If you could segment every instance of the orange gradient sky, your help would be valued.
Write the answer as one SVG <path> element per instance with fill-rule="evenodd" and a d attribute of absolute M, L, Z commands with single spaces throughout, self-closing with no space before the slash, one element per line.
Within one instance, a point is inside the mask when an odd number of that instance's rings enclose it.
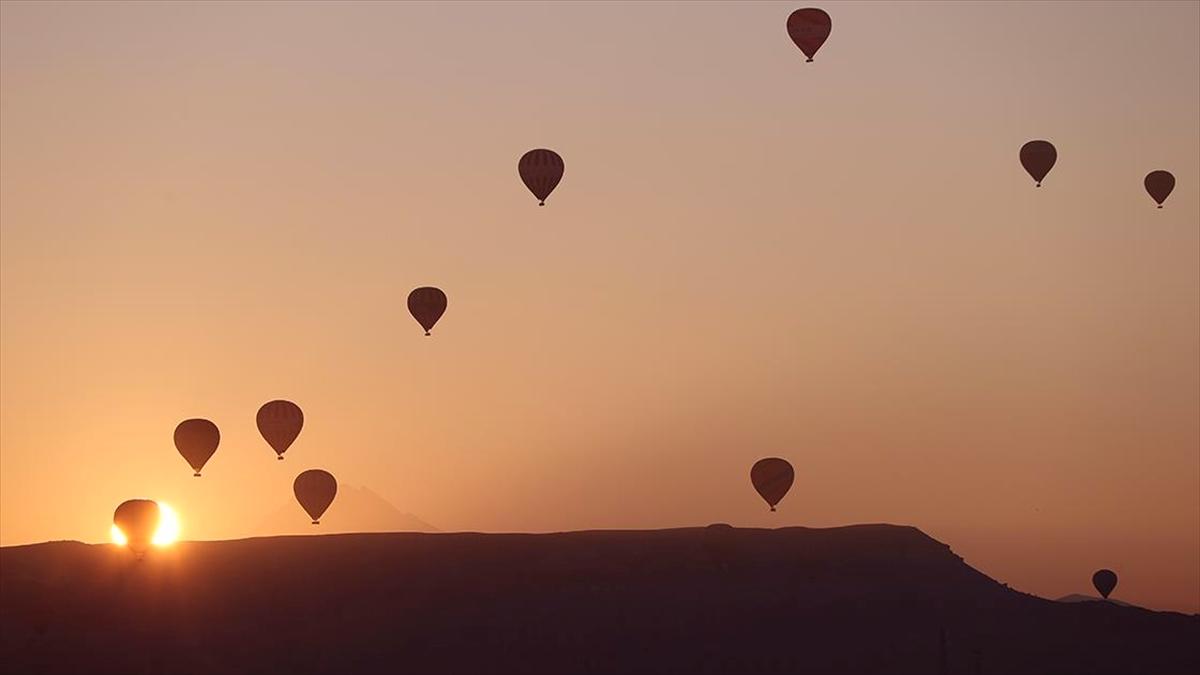
<path fill-rule="evenodd" d="M 1121 575 L 1115 597 L 1154 607 L 1200 611 L 1200 3 L 826 3 L 834 33 L 808 65 L 783 28 L 796 3 L 126 4 L 5 3 L 0 11 L 0 542 L 6 545 L 65 538 L 106 541 L 114 506 L 134 495 L 165 499 L 180 513 L 186 539 L 242 537 L 292 499 L 290 482 L 300 470 L 320 466 L 445 530 L 648 528 L 710 524 L 827 526 L 878 521 L 917 525 L 996 579 L 1048 597 L 1089 591 L 1092 570 L 1109 566 Z M 306 429 L 281 463 L 255 431 L 255 410 L 271 398 L 293 399 L 306 411 Z M 518 156 L 536 146 L 556 149 L 567 163 L 564 181 L 541 209 L 515 175 Z M 223 432 L 220 448 L 198 480 L 171 444 L 174 425 L 188 417 L 209 417 Z M 791 459 L 798 481 L 773 515 L 748 485 L 749 465 L 769 454 Z M 424 284 L 446 290 L 450 309 L 428 339 L 404 308 L 408 290 Z M 1054 141 L 1060 158 L 1040 190 L 1018 165 L 1018 148 L 1034 137 Z M 1160 211 L 1142 190 L 1142 176 L 1161 167 L 1177 175 L 1177 189 Z"/>

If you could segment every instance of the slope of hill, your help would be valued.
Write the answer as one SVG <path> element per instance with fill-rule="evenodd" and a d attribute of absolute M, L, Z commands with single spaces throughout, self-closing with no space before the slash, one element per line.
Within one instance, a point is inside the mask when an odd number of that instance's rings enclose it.
<path fill-rule="evenodd" d="M 1078 602 L 1107 602 L 1123 606 L 1132 607 L 1137 606 L 1114 598 L 1105 599 L 1101 597 L 1082 594 L 1070 594 L 1056 599 L 1057 602 L 1065 602 L 1069 603 Z"/>
<path fill-rule="evenodd" d="M 596 531 L 550 534 L 358 534 L 183 543 L 150 553 L 142 563 L 115 546 L 60 542 L 0 549 L 0 660 L 6 672 L 211 673 L 561 673 L 762 672 L 841 673 L 1191 673 L 1200 668 L 1200 618 L 1102 603 L 1060 603 L 1015 592 L 969 567 L 948 548 L 913 528 L 880 524 L 826 529 L 737 529 L 724 526 L 655 531 Z"/>

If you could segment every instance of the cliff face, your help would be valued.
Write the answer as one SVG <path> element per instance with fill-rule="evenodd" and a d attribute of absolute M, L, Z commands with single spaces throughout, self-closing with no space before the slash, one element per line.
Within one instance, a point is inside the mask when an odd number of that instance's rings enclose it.
<path fill-rule="evenodd" d="M 0 549 L 0 660 L 10 672 L 562 672 L 1063 673 L 1193 672 L 1200 667 L 1200 618 L 1100 603 L 1054 603 L 1010 590 L 964 564 L 948 547 L 909 527 L 866 525 L 827 529 L 744 530 L 722 526 L 658 531 L 604 531 L 535 535 L 431 534 L 360 534 L 185 543 L 151 553 L 141 564 L 117 547 L 59 543 Z"/>

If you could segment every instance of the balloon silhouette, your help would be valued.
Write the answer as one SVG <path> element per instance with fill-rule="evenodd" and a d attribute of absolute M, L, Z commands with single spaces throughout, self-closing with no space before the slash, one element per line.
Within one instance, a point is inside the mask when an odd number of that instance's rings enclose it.
<path fill-rule="evenodd" d="M 753 466 L 751 470 L 751 480 L 755 489 L 768 504 L 771 511 L 776 511 L 775 507 L 784 497 L 788 492 L 794 481 L 794 469 L 785 459 L 771 457 L 759 460 Z"/>
<path fill-rule="evenodd" d="M 1175 177 L 1170 172 L 1162 170 L 1158 170 L 1148 173 L 1144 180 L 1144 186 L 1149 195 L 1151 196 L 1161 209 L 1163 203 L 1171 193 L 1175 186 Z"/>
<path fill-rule="evenodd" d="M 283 455 L 298 436 L 302 429 L 304 420 L 303 412 L 296 404 L 285 400 L 274 400 L 263 405 L 259 410 L 256 416 L 257 426 L 261 434 L 277 454 L 279 460 L 283 460 Z"/>
<path fill-rule="evenodd" d="M 408 309 L 412 315 L 425 330 L 425 335 L 429 336 L 431 330 L 444 313 L 447 307 L 447 298 L 444 292 L 437 288 L 431 287 L 421 287 L 413 290 L 409 295 L 407 301 Z"/>
<path fill-rule="evenodd" d="M 787 31 L 792 40 L 807 57 L 806 62 L 812 62 L 815 54 L 827 39 L 831 32 L 831 19 L 825 11 L 817 8 L 803 8 L 792 12 L 787 21 Z"/>
<path fill-rule="evenodd" d="M 1020 151 L 1020 163 L 1035 181 L 1037 187 L 1041 187 L 1041 182 L 1055 164 L 1057 157 L 1056 149 L 1050 142 L 1043 140 L 1032 140 L 1023 145 Z"/>
<path fill-rule="evenodd" d="M 206 419 L 188 419 L 180 423 L 176 428 L 174 434 L 174 442 L 178 451 L 193 469 L 195 477 L 200 477 L 202 468 L 215 452 L 219 444 L 220 436 L 217 426 L 212 422 Z"/>
<path fill-rule="evenodd" d="M 317 525 L 321 516 L 331 504 L 337 492 L 337 483 L 335 478 L 326 471 L 318 469 L 310 469 L 299 474 L 294 481 L 294 492 L 297 500 L 312 519 L 312 524 Z"/>
<path fill-rule="evenodd" d="M 1108 569 L 1102 569 L 1095 572 L 1092 578 L 1093 585 L 1102 596 L 1107 599 L 1116 586 L 1118 579 L 1116 574 L 1112 571 Z"/>
<path fill-rule="evenodd" d="M 565 167 L 562 159 L 556 152 L 546 149 L 534 149 L 524 154 L 519 160 L 518 169 L 522 181 L 539 201 L 539 206 L 545 206 L 545 201 L 562 179 Z"/>
<path fill-rule="evenodd" d="M 132 499 L 124 502 L 118 506 L 114 513 L 113 522 L 125 536 L 129 548 L 141 559 L 151 543 L 160 519 L 160 509 L 155 501 L 143 499 Z"/>

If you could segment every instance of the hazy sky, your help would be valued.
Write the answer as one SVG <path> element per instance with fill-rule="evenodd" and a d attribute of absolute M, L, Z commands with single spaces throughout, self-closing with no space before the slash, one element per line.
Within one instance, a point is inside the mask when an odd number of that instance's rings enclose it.
<path fill-rule="evenodd" d="M 51 539 L 106 540 L 114 506 L 133 495 L 164 499 L 180 512 L 186 538 L 241 537 L 291 500 L 291 479 L 304 468 L 322 467 L 445 530 L 648 528 L 710 524 L 827 526 L 878 521 L 915 525 L 949 544 L 972 565 L 1016 588 L 1050 596 L 1089 591 L 1093 569 L 1118 570 L 1117 598 L 1161 608 L 1200 609 L 1200 3 L 826 3 L 834 33 L 811 64 L 787 38 L 784 21 L 798 3 L 124 4 L 4 3 L 0 20 L 0 381 L 0 541 L 7 545 Z M 307 426 L 281 463 L 253 426 L 258 406 L 280 396 L 303 406 Z M 518 156 L 536 146 L 556 149 L 566 161 L 565 179 L 542 209 L 515 175 Z M 198 480 L 172 446 L 174 425 L 191 416 L 218 423 L 223 443 Z M 751 463 L 772 454 L 792 460 L 798 480 L 773 515 L 748 485 Z M 404 308 L 408 290 L 424 284 L 446 290 L 450 309 L 428 339 Z M 1059 161 L 1039 190 L 1017 163 L 1020 145 L 1038 137 L 1057 145 Z M 1179 182 L 1163 211 L 1141 189 L 1144 174 L 1168 168 Z"/>

